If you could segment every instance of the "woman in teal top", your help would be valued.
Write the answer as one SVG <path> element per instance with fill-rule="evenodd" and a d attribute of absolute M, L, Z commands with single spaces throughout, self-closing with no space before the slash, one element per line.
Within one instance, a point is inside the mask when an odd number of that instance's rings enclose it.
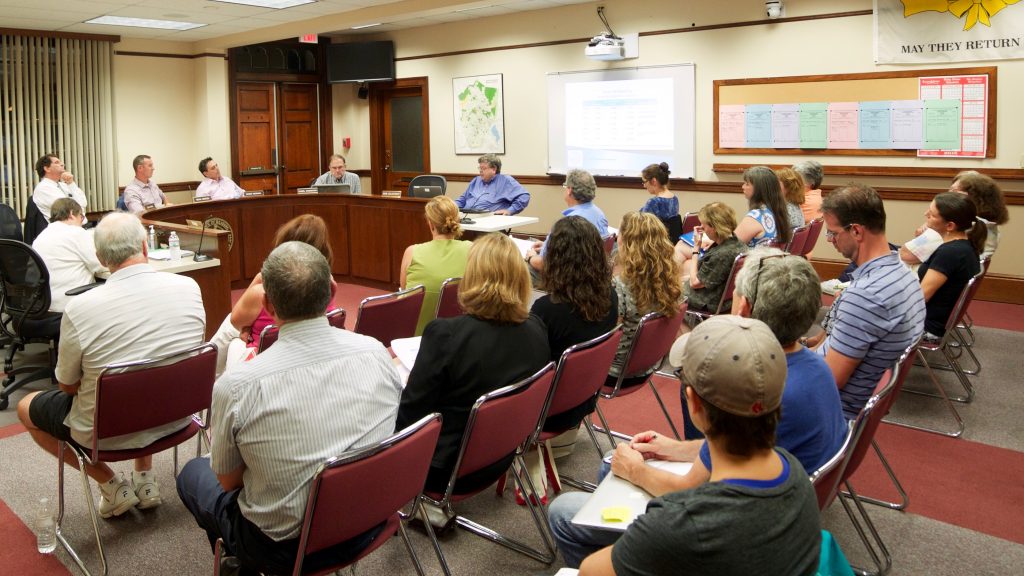
<path fill-rule="evenodd" d="M 426 292 L 415 335 L 421 335 L 425 327 L 434 317 L 434 313 L 439 297 L 441 284 L 448 278 L 464 276 L 471 242 L 458 240 L 462 232 L 459 222 L 458 208 L 452 200 L 445 196 L 436 196 L 427 203 L 425 209 L 425 217 L 432 236 L 432 241 L 410 246 L 405 251 L 401 265 L 400 282 L 402 289 L 420 284 L 424 285 Z"/>

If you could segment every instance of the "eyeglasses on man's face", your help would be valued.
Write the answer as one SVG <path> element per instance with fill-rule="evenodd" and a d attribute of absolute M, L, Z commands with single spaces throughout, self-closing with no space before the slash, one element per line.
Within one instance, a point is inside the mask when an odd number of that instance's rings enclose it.
<path fill-rule="evenodd" d="M 838 232 L 826 229 L 825 233 L 826 241 L 833 242 L 837 236 L 841 232 Z M 852 223 L 842 227 L 840 231 L 849 231 L 854 224 Z"/>

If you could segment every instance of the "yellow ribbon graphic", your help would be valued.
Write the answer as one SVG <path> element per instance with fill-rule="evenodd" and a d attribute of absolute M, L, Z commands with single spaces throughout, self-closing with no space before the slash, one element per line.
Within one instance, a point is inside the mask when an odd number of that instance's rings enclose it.
<path fill-rule="evenodd" d="M 904 16 L 909 17 L 927 11 L 947 12 L 959 19 L 966 15 L 964 30 L 970 30 L 979 22 L 987 26 L 991 26 L 991 17 L 1010 5 L 1017 4 L 1021 0 L 902 0 L 904 7 Z"/>

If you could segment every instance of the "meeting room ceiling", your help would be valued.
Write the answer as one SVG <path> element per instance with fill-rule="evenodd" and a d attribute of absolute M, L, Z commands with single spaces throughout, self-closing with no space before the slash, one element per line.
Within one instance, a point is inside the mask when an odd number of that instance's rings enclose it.
<path fill-rule="evenodd" d="M 307 22 L 311 32 L 327 35 L 374 33 L 550 8 L 557 6 L 584 3 L 592 0 L 496 0 L 482 1 L 446 0 L 323 0 L 279 10 L 208 0 L 0 0 L 1 28 L 45 30 L 62 32 L 116 35 L 123 37 L 188 42 L 203 42 L 226 36 L 289 24 Z M 84 22 L 105 15 L 137 18 L 185 21 L 203 24 L 202 27 L 182 31 L 90 24 Z M 377 23 L 381 25 L 354 30 L 350 27 Z M 330 23 L 330 29 L 322 29 L 326 23 Z"/>

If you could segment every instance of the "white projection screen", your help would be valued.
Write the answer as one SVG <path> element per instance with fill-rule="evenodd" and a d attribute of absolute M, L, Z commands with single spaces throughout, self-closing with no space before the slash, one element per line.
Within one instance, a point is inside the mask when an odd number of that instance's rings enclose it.
<path fill-rule="evenodd" d="M 668 162 L 673 178 L 693 178 L 695 174 L 695 69 L 693 63 L 610 70 L 549 73 L 547 77 L 548 101 L 548 174 L 565 174 L 569 168 L 583 168 L 595 175 L 608 176 L 637 176 L 644 167 L 652 163 Z"/>

